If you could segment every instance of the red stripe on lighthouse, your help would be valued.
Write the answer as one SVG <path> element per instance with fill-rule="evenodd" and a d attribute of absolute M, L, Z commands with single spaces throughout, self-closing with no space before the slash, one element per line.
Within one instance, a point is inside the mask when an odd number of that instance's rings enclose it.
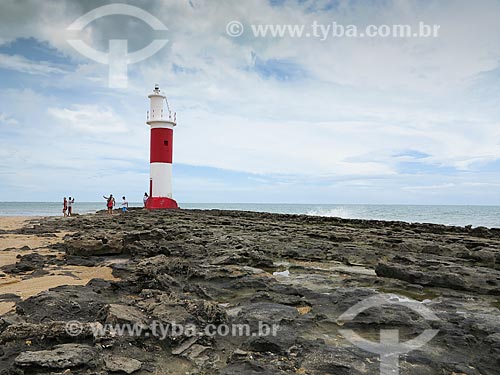
<path fill-rule="evenodd" d="M 158 162 L 163 163 L 172 163 L 173 137 L 173 130 L 168 128 L 151 128 L 150 159 L 150 163 L 156 163 Z"/>

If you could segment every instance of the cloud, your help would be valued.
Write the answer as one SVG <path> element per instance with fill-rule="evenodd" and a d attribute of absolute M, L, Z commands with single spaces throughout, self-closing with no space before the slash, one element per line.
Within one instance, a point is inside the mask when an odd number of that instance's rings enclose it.
<path fill-rule="evenodd" d="M 18 123 L 19 122 L 15 119 L 1 112 L 0 113 L 0 124 L 11 125 L 17 125 Z"/>
<path fill-rule="evenodd" d="M 49 108 L 48 113 L 58 121 L 63 126 L 76 129 L 79 132 L 92 135 L 105 135 L 111 133 L 126 131 L 126 126 L 124 125 L 124 121 L 115 114 L 112 109 L 95 105 L 75 105 L 71 108 Z"/>
<path fill-rule="evenodd" d="M 442 189 L 448 189 L 452 188 L 456 186 L 454 183 L 442 183 L 444 184 L 432 185 L 411 186 L 405 187 L 403 188 L 404 190 L 415 191 L 425 190 L 433 192 L 435 192 Z"/>
<path fill-rule="evenodd" d="M 0 69 L 14 70 L 15 71 L 36 75 L 42 75 L 47 76 L 51 74 L 62 74 L 66 71 L 62 69 L 46 62 L 41 62 L 31 61 L 27 59 L 22 56 L 16 55 L 8 55 L 0 53 Z"/>
<path fill-rule="evenodd" d="M 160 83 L 179 119 L 175 134 L 175 162 L 197 167 L 184 177 L 179 194 L 190 184 L 203 191 L 203 180 L 214 190 L 235 181 L 235 175 L 229 172 L 220 180 L 197 176 L 202 167 L 251 174 L 255 178 L 236 190 L 232 198 L 245 195 L 294 198 L 315 195 L 326 200 L 361 197 L 375 201 L 410 200 L 417 202 L 435 187 L 443 200 L 453 196 L 449 191 L 471 196 L 464 183 L 472 176 L 480 184 L 500 183 L 498 173 L 485 173 L 484 168 L 500 158 L 499 96 L 498 85 L 500 27 L 496 16 L 500 10 L 499 2 L 486 0 L 480 4 L 462 0 L 452 2 L 426 1 L 371 2 L 287 1 L 213 2 L 202 0 L 187 2 L 158 2 L 140 1 L 132 3 L 159 17 L 168 27 L 168 46 L 146 61 L 129 66 L 129 89 L 114 90 L 107 88 L 107 67 L 88 60 L 66 44 L 66 26 L 85 13 L 103 3 L 99 1 L 60 1 L 52 3 L 33 1 L 4 1 L 0 18 L 2 41 L 13 46 L 23 38 L 35 38 L 64 58 L 64 65 L 18 51 L 1 52 L 0 65 L 15 71 L 16 82 L 31 90 L 20 90 L 7 79 L 12 72 L 0 71 L 6 89 L 0 90 L 0 122 L 17 121 L 17 127 L 1 132 L 17 146 L 8 146 L 17 157 L 0 165 L 7 172 L 10 164 L 26 166 L 26 176 L 32 168 L 44 168 L 56 179 L 77 163 L 89 171 L 80 180 L 95 178 L 101 185 L 109 174 L 118 173 L 127 183 L 139 185 L 147 170 L 148 128 L 144 125 L 148 94 L 154 83 Z M 310 24 L 315 21 L 325 24 L 338 23 L 359 25 L 427 22 L 441 24 L 441 36 L 436 39 L 359 39 L 333 38 L 322 41 L 305 38 L 255 38 L 247 33 L 251 24 Z M 94 48 L 107 52 L 110 37 L 129 38 L 131 49 L 143 48 L 155 37 L 140 21 L 114 16 L 94 21 L 78 36 Z M 225 24 L 239 19 L 248 29 L 240 39 L 225 36 Z M 257 181 L 266 181 L 271 186 L 268 190 Z M 135 177 L 124 177 L 129 168 Z"/>

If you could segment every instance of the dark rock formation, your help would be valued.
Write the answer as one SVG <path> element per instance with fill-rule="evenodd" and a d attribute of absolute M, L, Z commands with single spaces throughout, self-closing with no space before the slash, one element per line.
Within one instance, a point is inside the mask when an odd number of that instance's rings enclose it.
<path fill-rule="evenodd" d="M 500 230 L 494 229 L 331 218 L 246 212 L 185 210 L 151 212 L 133 209 L 125 215 L 108 216 L 100 214 L 76 217 L 71 220 L 49 218 L 38 221 L 15 233 L 45 236 L 61 231 L 74 232 L 53 248 L 65 251 L 65 259 L 56 260 L 34 254 L 22 256 L 17 264 L 3 272 L 25 273 L 64 263 L 88 267 L 112 263 L 113 273 L 122 279 L 114 283 L 96 279 L 84 286 L 61 286 L 16 303 L 16 311 L 0 318 L 0 375 L 65 373 L 80 374 L 132 373 L 137 374 L 306 374 L 379 374 L 380 356 L 360 349 L 339 332 L 349 328 L 371 342 L 379 342 L 381 330 L 398 330 L 401 343 L 417 337 L 426 330 L 439 330 L 438 334 L 427 344 L 399 357 L 401 375 L 433 375 L 438 374 L 497 375 L 500 367 Z M 375 295 L 383 302 L 359 312 L 346 321 L 339 318 L 354 306 L 360 306 Z M 67 330 L 68 324 L 77 324 L 78 334 Z M 407 302 L 422 301 L 416 312 Z M 435 318 L 424 317 L 421 311 L 430 311 Z M 133 330 L 118 331 L 125 325 Z M 180 325 L 190 330 L 176 331 Z"/>
<path fill-rule="evenodd" d="M 52 369 L 65 369 L 77 367 L 95 367 L 96 350 L 88 345 L 72 344 L 64 344 L 62 345 L 56 345 L 52 350 L 30 351 L 26 351 L 18 355 L 15 360 L 15 364 L 19 367 L 23 368 L 28 367 L 34 367 Z"/>

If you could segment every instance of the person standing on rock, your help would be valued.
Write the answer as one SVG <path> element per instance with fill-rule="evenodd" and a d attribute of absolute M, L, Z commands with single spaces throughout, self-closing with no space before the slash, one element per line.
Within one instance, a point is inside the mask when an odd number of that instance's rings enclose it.
<path fill-rule="evenodd" d="M 74 204 L 75 200 L 74 198 L 69 197 L 68 201 L 67 202 L 68 215 L 67 215 L 68 217 L 72 216 L 72 205 Z"/>
<path fill-rule="evenodd" d="M 147 200 L 149 199 L 149 198 L 148 194 L 145 192 L 144 195 L 143 199 L 144 207 L 145 209 L 146 207 Z"/>
<path fill-rule="evenodd" d="M 123 196 L 122 199 L 123 200 L 122 205 L 122 212 L 127 212 L 129 206 L 128 201 L 127 201 L 125 196 Z"/>
<path fill-rule="evenodd" d="M 68 198 L 64 197 L 63 202 L 63 214 L 65 218 L 67 215 L 68 204 L 67 199 Z"/>
<path fill-rule="evenodd" d="M 111 193 L 109 197 L 103 196 L 103 198 L 107 200 L 107 206 L 108 214 L 111 215 L 112 215 L 114 206 L 115 206 L 115 200 L 112 194 Z"/>

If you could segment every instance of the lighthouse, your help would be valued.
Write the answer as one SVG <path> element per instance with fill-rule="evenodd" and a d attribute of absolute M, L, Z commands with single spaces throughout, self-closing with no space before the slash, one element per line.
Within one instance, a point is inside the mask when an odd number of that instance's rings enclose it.
<path fill-rule="evenodd" d="M 150 136 L 150 174 L 149 197 L 146 203 L 146 208 L 151 210 L 156 209 L 169 209 L 178 208 L 178 204 L 172 197 L 172 167 L 173 145 L 173 130 L 176 125 L 176 114 L 171 112 L 166 96 L 162 95 L 158 83 L 152 92 L 148 97 L 150 100 L 150 109 L 147 116 L 147 124 L 151 127 Z"/>

